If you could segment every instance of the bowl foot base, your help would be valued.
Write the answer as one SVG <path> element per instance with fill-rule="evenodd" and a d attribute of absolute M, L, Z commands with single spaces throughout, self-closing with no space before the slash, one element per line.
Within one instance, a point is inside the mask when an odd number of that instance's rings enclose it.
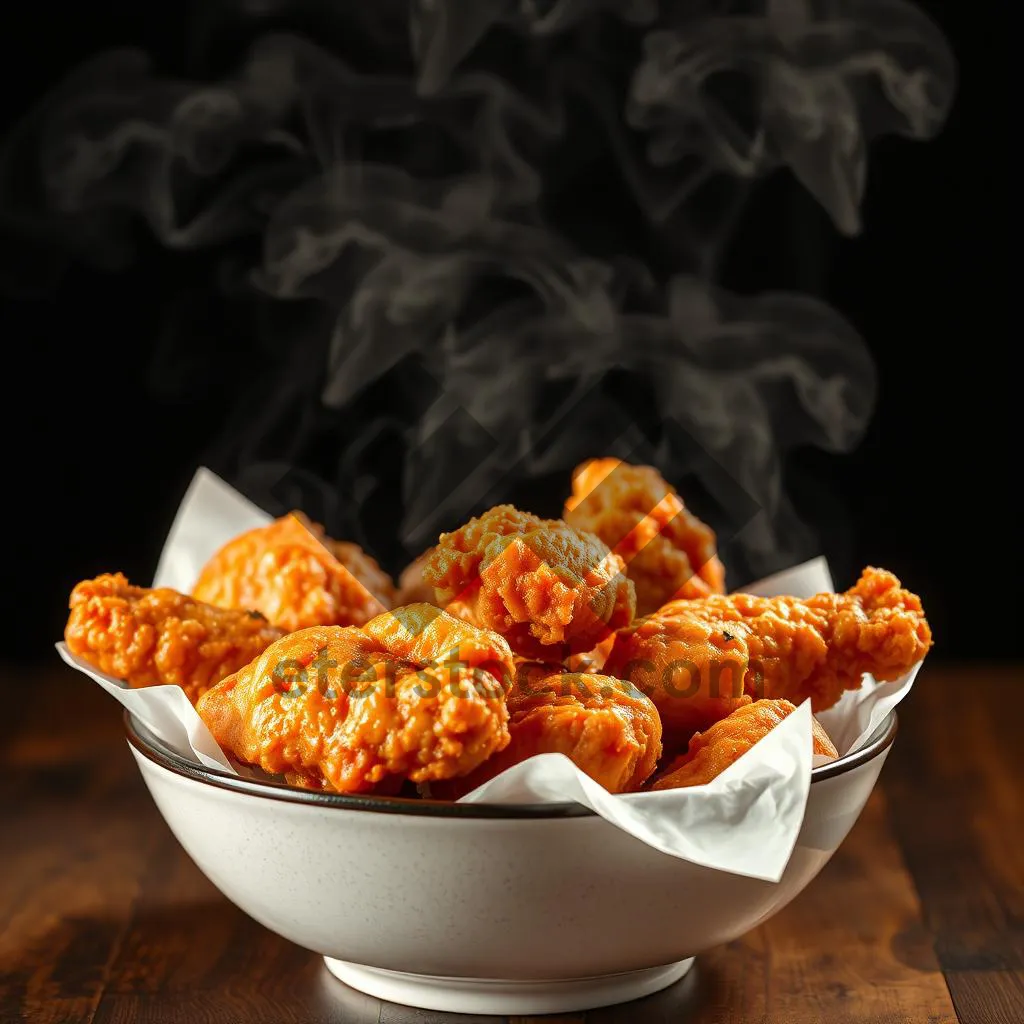
<path fill-rule="evenodd" d="M 694 963 L 693 958 L 660 967 L 626 973 L 581 979 L 534 981 L 459 978 L 410 974 L 373 968 L 324 957 L 326 966 L 333 975 L 350 987 L 376 998 L 427 1010 L 467 1014 L 524 1015 L 577 1012 L 642 998 L 666 988 L 686 975 Z"/>

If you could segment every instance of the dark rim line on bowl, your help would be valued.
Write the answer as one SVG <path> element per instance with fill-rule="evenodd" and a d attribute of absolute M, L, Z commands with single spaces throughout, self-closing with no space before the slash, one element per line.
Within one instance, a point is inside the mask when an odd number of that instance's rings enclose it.
<path fill-rule="evenodd" d="M 144 757 L 174 774 L 218 788 L 286 802 L 382 813 L 462 818 L 519 819 L 539 819 L 596 816 L 595 812 L 583 805 L 571 802 L 547 804 L 468 804 L 422 799 L 317 792 L 296 788 L 277 782 L 246 779 L 219 770 L 198 766 L 186 760 L 156 740 L 143 737 L 130 713 L 126 711 L 124 717 L 128 743 Z M 865 747 L 853 754 L 812 770 L 812 784 L 839 776 L 871 760 L 889 747 L 894 741 L 898 725 L 897 715 L 893 710 Z"/>

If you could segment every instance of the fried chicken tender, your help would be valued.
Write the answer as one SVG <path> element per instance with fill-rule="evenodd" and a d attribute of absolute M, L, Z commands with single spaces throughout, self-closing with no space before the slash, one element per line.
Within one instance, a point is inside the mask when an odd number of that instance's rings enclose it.
<path fill-rule="evenodd" d="M 438 598 L 446 607 L 453 601 L 466 606 L 475 622 L 504 636 L 514 651 L 524 656 L 559 661 L 570 653 L 591 651 L 611 632 L 631 622 L 635 608 L 634 587 L 624 574 L 624 563 L 597 538 L 559 521 L 545 520 L 507 505 L 497 506 L 452 533 L 444 534 L 423 568 L 423 579 L 436 588 Z"/>
<path fill-rule="evenodd" d="M 596 535 L 627 563 L 627 576 L 635 583 L 638 616 L 648 615 L 671 599 L 693 599 L 724 591 L 724 569 L 716 553 L 716 533 L 688 510 L 677 493 L 653 467 L 630 465 L 612 457 L 585 461 L 573 473 L 573 493 L 565 502 L 564 519 L 572 526 Z"/>
<path fill-rule="evenodd" d="M 134 586 L 119 572 L 80 582 L 71 592 L 65 638 L 69 649 L 101 671 L 137 687 L 165 684 L 179 685 L 193 703 L 212 685 L 247 664 L 283 635 L 281 631 L 271 626 L 260 613 L 216 608 L 168 588 L 151 589 Z"/>
<path fill-rule="evenodd" d="M 467 776 L 443 787 L 431 787 L 432 796 L 456 800 L 512 766 L 540 753 L 563 753 L 580 769 L 612 793 L 636 791 L 653 772 L 661 753 L 661 723 L 656 709 L 649 699 L 628 683 L 598 674 L 566 673 L 540 662 L 517 663 L 516 681 L 507 696 L 510 744 Z"/>
<path fill-rule="evenodd" d="M 746 704 L 702 733 L 695 734 L 690 741 L 687 753 L 677 758 L 650 788 L 654 791 L 702 785 L 714 779 L 765 736 L 788 715 L 797 709 L 790 701 L 765 699 Z M 813 753 L 835 759 L 839 754 L 827 734 L 816 719 L 812 719 Z"/>
<path fill-rule="evenodd" d="M 392 582 L 375 561 L 356 544 L 326 538 L 322 527 L 299 513 L 294 513 L 242 534 L 225 544 L 205 565 L 192 591 L 195 598 L 225 608 L 250 608 L 262 612 L 270 622 L 288 632 L 315 625 L 361 625 L 390 606 L 395 593 Z"/>
<path fill-rule="evenodd" d="M 396 776 L 419 783 L 465 775 L 509 742 L 503 683 L 513 675 L 512 654 L 501 636 L 471 626 L 425 603 L 381 614 L 360 627 L 319 626 L 300 630 L 279 640 L 254 661 L 207 692 L 196 707 L 219 744 L 241 761 L 284 776 L 293 784 L 345 793 L 367 792 L 385 786 Z"/>
<path fill-rule="evenodd" d="M 822 593 L 805 600 L 788 597 L 766 598 L 742 594 L 672 602 L 618 634 L 603 671 L 631 681 L 650 696 L 661 714 L 666 733 L 683 734 L 702 729 L 739 708 L 743 698 L 783 698 L 797 704 L 810 697 L 815 712 L 834 706 L 845 690 L 857 688 L 866 672 L 881 680 L 893 680 L 911 669 L 928 651 L 933 640 L 918 597 L 902 588 L 897 577 L 881 569 L 866 568 L 857 584 L 843 594 Z"/>

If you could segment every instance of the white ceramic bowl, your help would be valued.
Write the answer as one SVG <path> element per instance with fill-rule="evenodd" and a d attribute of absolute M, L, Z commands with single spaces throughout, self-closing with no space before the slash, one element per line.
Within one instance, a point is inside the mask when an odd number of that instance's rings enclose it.
<path fill-rule="evenodd" d="M 793 855 L 779 884 L 714 872 L 653 850 L 580 805 L 486 806 L 313 793 L 197 767 L 167 749 L 134 719 L 126 718 L 129 745 L 156 804 L 180 843 L 210 880 L 248 915 L 278 934 L 325 957 L 329 970 L 349 985 L 374 996 L 427 1009 L 500 1015 L 573 1012 L 648 995 L 683 977 L 699 952 L 736 938 L 766 920 L 796 896 L 824 866 L 859 817 L 894 740 L 898 722 L 893 712 L 863 750 L 814 770 L 806 814 Z"/>

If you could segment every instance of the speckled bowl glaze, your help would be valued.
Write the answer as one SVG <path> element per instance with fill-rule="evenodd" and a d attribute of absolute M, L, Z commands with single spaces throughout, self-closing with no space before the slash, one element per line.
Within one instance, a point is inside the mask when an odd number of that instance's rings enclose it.
<path fill-rule="evenodd" d="M 431 1010 L 500 1015 L 574 1012 L 645 996 L 682 978 L 699 952 L 740 936 L 785 906 L 815 877 L 854 825 L 873 787 L 895 737 L 897 721 L 893 712 L 861 751 L 814 770 L 806 814 L 792 858 L 778 884 L 716 872 L 657 852 L 578 804 L 511 806 L 468 805 L 313 793 L 197 767 L 167 749 L 135 719 L 125 718 L 130 747 L 156 804 L 185 850 L 216 886 L 251 917 L 283 937 L 324 956 L 329 970 L 348 985 L 378 997 Z"/>

